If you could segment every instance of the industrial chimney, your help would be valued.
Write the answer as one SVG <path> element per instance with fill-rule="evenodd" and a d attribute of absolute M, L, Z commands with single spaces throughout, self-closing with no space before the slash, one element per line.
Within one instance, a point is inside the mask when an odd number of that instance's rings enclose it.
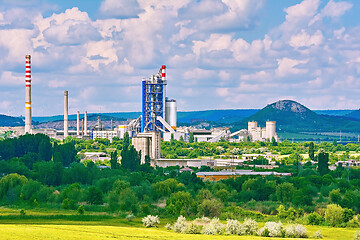
<path fill-rule="evenodd" d="M 81 135 L 80 134 L 80 119 L 79 114 L 80 114 L 78 110 L 77 112 L 77 136 Z"/>
<path fill-rule="evenodd" d="M 85 111 L 84 116 L 84 135 L 82 136 L 87 136 L 87 111 Z"/>
<path fill-rule="evenodd" d="M 68 91 L 64 91 L 64 140 L 68 135 Z"/>
<path fill-rule="evenodd" d="M 25 133 L 31 133 L 32 129 L 31 108 L 31 57 L 30 55 L 26 55 L 25 58 L 26 58 L 25 84 L 26 88 L 25 89 Z"/>

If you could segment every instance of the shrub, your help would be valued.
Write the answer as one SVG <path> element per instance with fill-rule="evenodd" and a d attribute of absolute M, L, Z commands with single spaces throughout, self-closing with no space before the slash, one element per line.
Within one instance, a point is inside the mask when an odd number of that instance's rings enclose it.
<path fill-rule="evenodd" d="M 352 219 L 348 222 L 347 223 L 346 225 L 347 227 L 358 228 L 360 227 L 360 223 L 358 219 L 354 218 Z"/>
<path fill-rule="evenodd" d="M 228 234 L 238 235 L 242 235 L 242 226 L 238 220 L 227 219 L 227 225 L 226 223 L 225 229 Z"/>
<path fill-rule="evenodd" d="M 125 218 L 127 219 L 125 220 L 131 221 L 136 217 L 132 214 L 128 214 Z"/>
<path fill-rule="evenodd" d="M 266 222 L 264 227 L 259 230 L 258 235 L 268 237 L 282 237 L 283 224 L 279 221 L 278 223 L 274 222 Z"/>
<path fill-rule="evenodd" d="M 21 209 L 20 211 L 20 215 L 23 216 L 27 215 L 26 214 L 26 213 L 25 209 Z"/>
<path fill-rule="evenodd" d="M 306 238 L 307 236 L 307 231 L 305 227 L 303 225 L 299 224 L 290 224 L 286 227 L 285 232 L 287 237 L 300 238 Z"/>
<path fill-rule="evenodd" d="M 308 224 L 313 225 L 320 225 L 324 220 L 324 218 L 322 216 L 315 212 L 311 213 L 307 215 L 307 220 Z"/>
<path fill-rule="evenodd" d="M 218 218 L 213 218 L 208 225 L 205 225 L 202 230 L 201 233 L 208 235 L 210 235 L 221 234 L 223 231 L 223 224 L 221 224 Z"/>
<path fill-rule="evenodd" d="M 77 209 L 77 213 L 81 215 L 83 215 L 85 213 L 85 209 L 83 205 L 80 205 Z"/>
<path fill-rule="evenodd" d="M 174 224 L 173 227 L 173 231 L 176 232 L 181 233 L 185 233 L 187 231 L 187 227 L 186 218 L 181 215 L 180 215 L 177 220 Z"/>
<path fill-rule="evenodd" d="M 201 226 L 198 225 L 192 222 L 193 223 L 191 223 L 187 226 L 187 230 L 186 233 L 191 234 L 200 234 L 201 230 Z"/>
<path fill-rule="evenodd" d="M 255 220 L 247 218 L 244 222 L 242 226 L 242 233 L 245 235 L 251 235 L 255 234 L 258 230 L 258 224 Z"/>
<path fill-rule="evenodd" d="M 313 234 L 312 238 L 317 239 L 322 239 L 323 237 L 322 233 L 320 232 L 322 231 L 316 231 L 314 235 Z"/>
<path fill-rule="evenodd" d="M 343 221 L 343 211 L 342 207 L 336 204 L 331 204 L 327 206 L 325 213 L 325 220 L 330 224 L 333 226 L 335 226 L 341 224 Z"/>
<path fill-rule="evenodd" d="M 351 220 L 353 217 L 355 213 L 352 209 L 344 208 L 343 209 L 343 222 L 345 222 L 345 223 Z"/>
<path fill-rule="evenodd" d="M 354 240 L 360 240 L 360 231 L 358 231 L 360 230 L 356 231 L 354 236 Z"/>
<path fill-rule="evenodd" d="M 158 224 L 160 224 L 160 221 L 158 216 L 156 216 L 148 215 L 148 216 L 143 218 L 142 221 L 144 226 L 147 227 L 157 227 Z"/>
<path fill-rule="evenodd" d="M 172 229 L 172 225 L 169 223 L 168 222 L 165 226 L 165 227 L 167 230 L 171 230 Z"/>

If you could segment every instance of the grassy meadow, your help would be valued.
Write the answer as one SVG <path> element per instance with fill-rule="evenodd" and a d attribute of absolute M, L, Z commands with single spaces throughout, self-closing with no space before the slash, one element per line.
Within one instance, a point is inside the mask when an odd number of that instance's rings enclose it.
<path fill-rule="evenodd" d="M 154 240 L 167 239 L 172 240 L 193 239 L 195 240 L 226 239 L 230 240 L 235 239 L 257 239 L 262 240 L 269 239 L 285 239 L 283 238 L 270 238 L 253 236 L 205 235 L 179 234 L 165 229 L 164 225 L 169 222 L 174 222 L 174 219 L 161 219 L 161 225 L 157 228 L 146 228 L 142 226 L 141 219 L 137 218 L 129 221 L 122 217 L 105 213 L 101 214 L 93 212 L 88 212 L 84 215 L 77 215 L 76 211 L 66 210 L 52 210 L 38 209 L 26 210 L 26 216 L 21 216 L 18 209 L 0 207 L 0 240 L 13 240 L 35 239 L 40 240 L 55 239 L 62 240 L 75 239 L 79 240 L 88 239 L 94 240 L 101 239 L 143 239 Z M 347 228 L 337 228 L 322 226 L 312 226 L 306 225 L 307 230 L 310 237 L 317 231 L 321 230 L 325 240 L 333 240 L 352 239 L 356 230 Z M 264 223 L 259 222 L 259 227 L 263 227 Z"/>

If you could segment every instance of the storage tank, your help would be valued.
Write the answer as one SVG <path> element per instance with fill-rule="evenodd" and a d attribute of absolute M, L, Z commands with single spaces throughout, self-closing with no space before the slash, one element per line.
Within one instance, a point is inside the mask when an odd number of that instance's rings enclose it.
<path fill-rule="evenodd" d="M 271 140 L 273 136 L 274 138 L 276 134 L 276 122 L 274 121 L 267 121 L 266 124 L 266 139 L 267 139 Z"/>
<path fill-rule="evenodd" d="M 177 104 L 175 99 L 166 99 L 166 105 L 165 116 L 165 120 L 175 131 L 177 127 Z"/>
<path fill-rule="evenodd" d="M 257 127 L 257 122 L 255 121 L 250 121 L 252 122 L 248 122 L 248 131 L 255 130 Z"/>

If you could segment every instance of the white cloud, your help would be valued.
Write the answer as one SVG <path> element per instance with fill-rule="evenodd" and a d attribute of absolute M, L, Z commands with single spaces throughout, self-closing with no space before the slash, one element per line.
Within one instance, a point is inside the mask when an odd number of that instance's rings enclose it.
<path fill-rule="evenodd" d="M 347 11 L 352 8 L 353 4 L 345 1 L 335 2 L 334 0 L 330 0 L 327 4 L 309 23 L 309 25 L 311 25 L 317 22 L 322 20 L 325 17 L 337 18 L 341 16 Z"/>
<path fill-rule="evenodd" d="M 275 72 L 276 72 L 276 75 L 280 77 L 284 77 L 290 74 L 303 74 L 307 72 L 307 70 L 305 69 L 300 69 L 295 67 L 299 65 L 300 64 L 304 64 L 308 62 L 308 60 L 298 60 L 292 59 L 285 57 L 286 58 L 278 59 L 277 58 L 278 63 L 278 67 Z"/>
<path fill-rule="evenodd" d="M 302 28 L 301 33 L 292 36 L 289 43 L 290 45 L 291 46 L 295 48 L 302 47 L 309 47 L 313 45 L 317 46 L 321 44 L 323 41 L 323 36 L 321 31 L 319 30 L 316 31 L 313 35 L 309 35 L 304 28 L 303 30 Z"/>
<path fill-rule="evenodd" d="M 115 17 L 122 18 L 137 17 L 140 12 L 141 14 L 141 10 L 137 0 L 104 0 L 101 4 L 100 9 L 99 9 L 101 13 L 102 14 L 107 17 Z"/>

